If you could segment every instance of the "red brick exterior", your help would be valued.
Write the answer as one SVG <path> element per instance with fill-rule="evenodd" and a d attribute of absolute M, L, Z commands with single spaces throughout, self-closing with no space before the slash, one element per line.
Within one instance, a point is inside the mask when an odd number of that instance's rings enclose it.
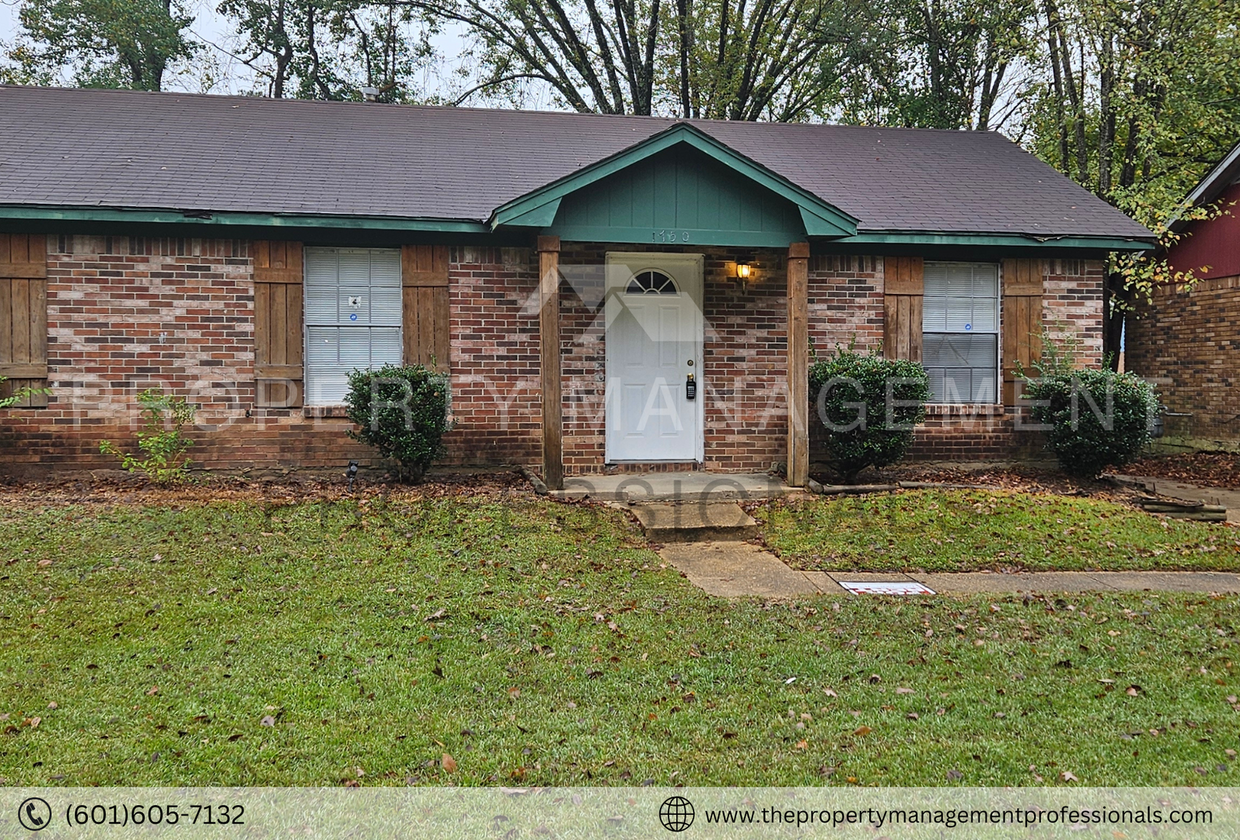
<path fill-rule="evenodd" d="M 1166 417 L 1166 437 L 1159 442 L 1165 446 L 1240 451 L 1240 329 L 1240 276 L 1203 279 L 1190 289 L 1160 289 L 1150 305 L 1140 305 L 1135 319 L 1128 320 L 1125 359 L 1126 368 L 1155 382 L 1162 403 L 1176 416 Z"/>
<path fill-rule="evenodd" d="M 250 243 L 238 240 L 81 236 L 51 236 L 49 240 L 48 304 L 50 405 L 44 409 L 11 409 L 0 426 L 0 470 L 11 473 L 116 468 L 116 459 L 98 453 L 101 439 L 131 447 L 139 423 L 133 398 L 146 386 L 184 395 L 200 406 L 192 458 L 211 469 L 282 470 L 343 467 L 349 458 L 373 465 L 369 451 L 347 438 L 348 421 L 312 410 L 254 408 L 254 310 Z M 536 256 L 530 249 L 457 246 L 450 249 L 452 411 L 456 426 L 447 439 L 449 465 L 538 464 L 541 454 Z M 786 458 L 786 256 L 776 251 L 693 248 L 705 256 L 705 349 L 702 375 L 705 418 L 705 468 L 719 471 L 762 471 Z M 606 250 L 641 250 L 641 246 L 566 245 L 560 261 L 566 280 L 561 292 L 565 465 L 568 475 L 610 470 L 604 461 L 605 332 L 603 272 Z M 810 336 L 820 354 L 842 345 L 877 350 L 883 334 L 883 258 L 869 256 L 813 256 L 809 274 Z M 1050 262 L 1046 279 L 1045 316 L 1068 325 L 1084 338 L 1086 361 L 1095 361 L 1100 349 L 1101 266 L 1095 263 Z M 1022 448 L 1009 414 L 986 407 L 979 421 L 965 425 L 937 416 L 918 432 L 917 455 L 938 458 L 1008 457 Z M 738 257 L 755 265 L 755 278 L 744 287 L 734 277 Z"/>

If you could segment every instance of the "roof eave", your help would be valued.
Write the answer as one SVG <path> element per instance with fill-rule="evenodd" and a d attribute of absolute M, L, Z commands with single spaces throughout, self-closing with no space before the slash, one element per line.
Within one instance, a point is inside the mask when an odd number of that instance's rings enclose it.
<path fill-rule="evenodd" d="M 1011 233 L 941 231 L 862 231 L 855 235 L 835 240 L 839 244 L 908 245 L 1017 248 L 1032 248 L 1044 250 L 1125 251 L 1150 251 L 1155 249 L 1155 238 L 1151 232 L 1148 238 L 1113 236 L 1075 235 L 1043 235 Z"/>
<path fill-rule="evenodd" d="M 355 230 L 412 231 L 455 233 L 490 233 L 490 228 L 480 221 L 386 216 L 281 213 L 267 213 L 189 209 L 116 207 L 75 207 L 24 205 L 0 205 L 0 220 L 51 222 L 96 222 L 142 224 L 187 224 L 232 227 L 254 227 Z"/>

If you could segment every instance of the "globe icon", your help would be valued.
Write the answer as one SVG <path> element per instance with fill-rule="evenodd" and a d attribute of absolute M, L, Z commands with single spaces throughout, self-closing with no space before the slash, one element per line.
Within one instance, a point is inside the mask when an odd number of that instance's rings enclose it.
<path fill-rule="evenodd" d="M 666 829 L 672 832 L 680 832 L 689 828 L 693 822 L 695 814 L 694 809 L 690 801 L 683 797 L 673 796 L 664 801 L 660 807 L 659 813 L 660 821 Z"/>

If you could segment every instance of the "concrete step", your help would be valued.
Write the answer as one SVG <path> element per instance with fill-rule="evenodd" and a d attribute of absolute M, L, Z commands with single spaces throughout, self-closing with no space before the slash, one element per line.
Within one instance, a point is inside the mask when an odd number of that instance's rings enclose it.
<path fill-rule="evenodd" d="M 758 536 L 758 523 L 735 502 L 632 503 L 627 507 L 639 520 L 648 538 L 658 543 L 713 541 L 741 541 Z"/>

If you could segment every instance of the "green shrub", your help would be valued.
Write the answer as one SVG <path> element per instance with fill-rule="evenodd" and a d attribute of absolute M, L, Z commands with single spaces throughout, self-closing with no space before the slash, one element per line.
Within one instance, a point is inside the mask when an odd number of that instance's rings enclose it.
<path fill-rule="evenodd" d="M 833 357 L 814 361 L 810 368 L 809 380 L 811 423 L 820 423 L 824 428 L 824 439 L 829 464 L 845 483 L 854 483 L 858 474 L 868 466 L 881 467 L 899 461 L 911 444 L 914 426 L 925 418 L 925 402 L 930 396 L 928 374 L 918 362 L 886 359 L 878 355 L 863 355 L 851 349 L 838 349 Z"/>
<path fill-rule="evenodd" d="M 447 415 L 449 388 L 448 377 L 419 365 L 406 367 L 389 365 L 375 370 L 356 370 L 349 374 L 349 389 L 346 397 L 347 417 L 359 427 L 349 433 L 351 437 L 377 449 L 381 457 L 394 459 L 399 464 L 399 476 L 402 481 L 420 481 L 431 464 L 442 452 L 442 437 L 451 428 Z"/>
<path fill-rule="evenodd" d="M 125 453 L 109 440 L 100 443 L 100 452 L 120 457 L 123 469 L 130 472 L 140 472 L 156 484 L 174 483 L 188 478 L 192 462 L 183 455 L 194 442 L 183 435 L 183 426 L 193 422 L 196 408 L 183 397 L 166 395 L 159 389 L 146 389 L 136 397 L 145 420 L 143 430 L 136 434 L 140 455 Z"/>
<path fill-rule="evenodd" d="M 1041 376 L 1035 379 L 1024 375 L 1024 398 L 1032 401 L 1031 414 L 1035 421 L 1047 427 L 1048 445 L 1064 471 L 1073 476 L 1089 478 L 1097 477 L 1107 466 L 1121 466 L 1135 459 L 1151 438 L 1151 421 L 1160 407 L 1153 386 L 1131 373 L 1119 373 L 1106 369 L 1063 370 L 1060 365 L 1051 370 L 1041 365 Z"/>

